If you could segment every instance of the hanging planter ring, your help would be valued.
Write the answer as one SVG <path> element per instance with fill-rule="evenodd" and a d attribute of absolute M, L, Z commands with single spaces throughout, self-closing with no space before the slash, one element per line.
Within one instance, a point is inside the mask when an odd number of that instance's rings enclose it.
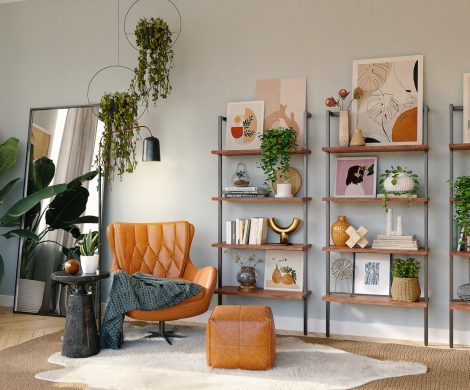
<path fill-rule="evenodd" d="M 137 3 L 141 1 L 142 0 L 136 0 L 129 8 L 127 11 L 125 16 L 123 26 L 124 24 L 124 30 L 125 36 L 128 42 L 134 49 L 138 51 L 138 48 L 133 44 L 129 38 L 129 35 L 136 35 L 133 33 L 128 33 L 126 27 L 126 22 L 129 14 L 131 10 Z M 178 30 L 174 31 L 172 31 L 172 34 L 176 34 L 176 37 L 173 42 L 171 46 L 174 46 L 178 39 L 181 33 L 182 22 L 181 19 L 181 14 L 179 10 L 172 0 L 167 0 L 175 9 L 178 15 L 179 22 L 179 26 Z"/>
<path fill-rule="evenodd" d="M 87 100 L 89 104 L 96 104 L 96 101 L 95 103 L 91 103 L 90 98 L 90 92 L 93 81 L 95 80 L 98 75 L 105 71 L 109 69 L 113 69 L 120 68 L 129 70 L 132 74 L 135 74 L 134 70 L 126 66 L 122 65 L 114 64 L 116 65 L 109 65 L 102 68 L 97 71 L 91 78 L 88 84 L 87 91 Z M 141 118 L 145 112 L 146 111 L 145 107 L 144 109 L 138 117 L 137 120 Z M 92 112 L 97 116 L 98 116 L 98 113 Z M 139 107 L 144 107 L 143 105 L 139 105 Z"/>

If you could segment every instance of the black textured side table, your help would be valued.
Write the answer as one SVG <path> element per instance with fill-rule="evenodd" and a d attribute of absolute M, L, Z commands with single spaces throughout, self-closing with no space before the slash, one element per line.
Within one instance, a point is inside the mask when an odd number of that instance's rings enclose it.
<path fill-rule="evenodd" d="M 72 275 L 62 271 L 52 273 L 51 278 L 58 282 L 74 286 L 74 291 L 69 297 L 66 316 L 66 321 L 63 342 L 62 355 L 71 358 L 83 358 L 97 354 L 100 350 L 100 346 L 93 304 L 92 293 L 87 291 L 87 285 L 97 282 L 110 276 L 109 272 L 101 272 L 98 274 L 78 274 Z"/>

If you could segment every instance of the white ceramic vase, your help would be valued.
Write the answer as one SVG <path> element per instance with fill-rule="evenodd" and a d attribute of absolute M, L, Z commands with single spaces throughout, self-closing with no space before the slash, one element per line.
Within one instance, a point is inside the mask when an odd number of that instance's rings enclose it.
<path fill-rule="evenodd" d="M 80 261 L 82 270 L 82 273 L 87 274 L 95 273 L 98 269 L 99 263 L 99 256 L 100 255 L 96 254 L 92 256 L 85 256 L 81 255 L 80 257 Z"/>
<path fill-rule="evenodd" d="M 384 181 L 384 187 L 385 191 L 390 192 L 394 192 L 407 193 L 412 191 L 414 187 L 415 183 L 411 176 L 404 172 L 398 173 L 396 180 L 397 180 L 396 185 L 392 184 L 392 180 L 393 180 L 392 176 L 388 176 Z"/>
<path fill-rule="evenodd" d="M 45 282 L 41 281 L 34 280 L 28 279 L 19 279 L 18 284 L 16 300 L 16 310 L 22 312 L 34 313 L 38 313 L 42 305 L 43 298 L 45 287 Z"/>
<path fill-rule="evenodd" d="M 276 193 L 275 197 L 292 197 L 292 184 L 288 183 L 277 183 L 276 186 Z"/>

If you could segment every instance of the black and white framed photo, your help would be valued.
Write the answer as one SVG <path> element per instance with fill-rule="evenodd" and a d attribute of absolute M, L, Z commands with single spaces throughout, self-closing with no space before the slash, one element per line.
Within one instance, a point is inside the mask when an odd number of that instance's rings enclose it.
<path fill-rule="evenodd" d="M 385 296 L 390 295 L 390 254 L 366 253 L 357 253 L 355 257 L 354 282 L 354 294 L 383 295 Z"/>

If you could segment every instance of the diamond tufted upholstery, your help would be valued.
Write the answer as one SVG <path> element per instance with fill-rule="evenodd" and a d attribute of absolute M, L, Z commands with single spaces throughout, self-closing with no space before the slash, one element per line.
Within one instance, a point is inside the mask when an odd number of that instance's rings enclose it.
<path fill-rule="evenodd" d="M 151 223 L 129 223 L 117 222 L 110 224 L 107 228 L 107 235 L 112 255 L 112 271 L 123 270 L 131 274 L 138 272 L 148 273 L 158 277 L 166 277 L 186 280 L 200 285 L 204 289 L 199 294 L 172 307 L 156 311 L 150 311 L 132 310 L 126 314 L 132 318 L 147 321 L 166 321 L 192 317 L 206 312 L 212 299 L 217 279 L 217 268 L 209 266 L 199 269 L 192 264 L 189 254 L 191 244 L 195 231 L 194 226 L 186 221 L 177 222 Z"/>

